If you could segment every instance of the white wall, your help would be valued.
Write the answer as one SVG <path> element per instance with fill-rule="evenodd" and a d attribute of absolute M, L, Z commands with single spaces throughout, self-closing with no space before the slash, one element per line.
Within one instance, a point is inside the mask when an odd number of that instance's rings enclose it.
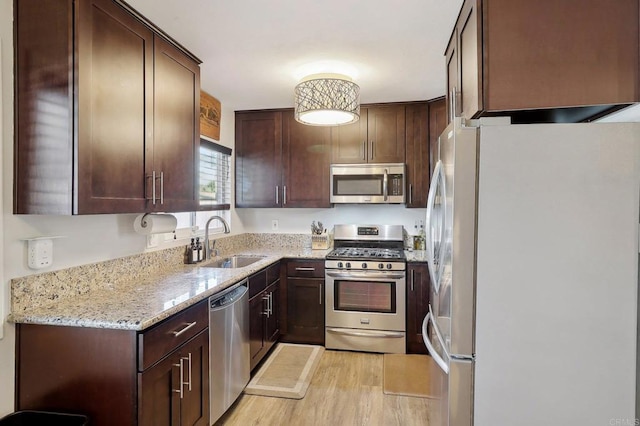
<path fill-rule="evenodd" d="M 38 236 L 65 236 L 54 241 L 53 266 L 45 271 L 57 270 L 79 265 L 112 259 L 144 252 L 146 245 L 146 238 L 133 232 L 134 215 L 54 216 L 12 215 L 13 183 L 13 0 L 0 0 L 0 27 L 2 79 L 2 123 L 0 127 L 2 144 L 2 161 L 0 165 L 2 208 L 0 235 L 3 241 L 0 251 L 3 261 L 0 271 L 1 281 L 0 293 L 4 298 L 4 312 L 0 312 L 3 317 L 9 312 L 10 294 L 10 279 L 36 273 L 28 268 L 26 262 L 26 244 L 22 239 Z M 424 218 L 424 209 L 407 209 L 401 206 L 340 206 L 330 209 L 242 209 L 237 211 L 231 208 L 232 233 L 255 232 L 271 232 L 271 219 L 279 219 L 279 233 L 309 233 L 311 220 L 322 221 L 328 229 L 339 223 L 379 223 L 402 224 L 412 233 L 415 220 Z M 4 336 L 0 343 L 0 416 L 14 411 L 14 365 L 15 327 L 11 324 L 4 323 Z M 234 112 L 225 106 L 225 100 L 221 99 L 223 107 L 221 129 L 221 144 L 232 147 L 234 143 Z M 156 249 L 185 244 L 179 240 L 164 243 Z M 202 89 L 207 91 L 207 81 L 202 81 Z"/>
<path fill-rule="evenodd" d="M 425 209 L 408 209 L 400 205 L 337 205 L 333 208 L 327 209 L 290 209 L 286 208 L 276 209 L 238 209 L 237 214 L 246 232 L 310 233 L 310 226 L 312 221 L 321 221 L 329 233 L 335 224 L 394 224 L 403 225 L 409 234 L 414 234 L 414 225 L 416 220 L 425 219 Z M 278 220 L 278 231 L 271 231 L 272 220 Z"/>

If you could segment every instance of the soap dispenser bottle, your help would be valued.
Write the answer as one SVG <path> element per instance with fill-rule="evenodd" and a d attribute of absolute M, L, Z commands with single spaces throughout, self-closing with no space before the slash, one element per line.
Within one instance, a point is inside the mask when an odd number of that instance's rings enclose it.
<path fill-rule="evenodd" d="M 196 239 L 197 261 L 200 262 L 202 261 L 204 257 L 203 254 L 203 246 L 198 236 Z"/>
<path fill-rule="evenodd" d="M 192 237 L 191 242 L 191 247 L 190 245 L 191 254 L 191 263 L 194 264 L 198 262 L 198 252 L 196 244 L 194 239 Z"/>

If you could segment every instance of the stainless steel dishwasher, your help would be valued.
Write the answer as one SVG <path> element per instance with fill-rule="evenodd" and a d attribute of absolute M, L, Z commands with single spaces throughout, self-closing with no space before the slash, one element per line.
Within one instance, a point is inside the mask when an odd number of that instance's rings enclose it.
<path fill-rule="evenodd" d="M 210 372 L 210 424 L 214 424 L 234 402 L 250 380 L 249 318 L 248 292 L 247 279 L 220 294 L 212 296 L 209 300 L 209 344 L 210 358 L 209 362 Z"/>

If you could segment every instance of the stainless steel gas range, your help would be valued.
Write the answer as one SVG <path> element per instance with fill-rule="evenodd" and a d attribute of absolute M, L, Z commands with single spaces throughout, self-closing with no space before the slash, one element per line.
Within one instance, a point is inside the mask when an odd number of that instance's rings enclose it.
<path fill-rule="evenodd" d="M 329 349 L 335 349 L 387 353 L 406 353 L 406 259 L 404 253 L 403 227 L 399 225 L 336 225 L 334 229 L 334 250 L 327 255 L 325 264 L 326 284 L 326 323 L 325 346 Z"/>

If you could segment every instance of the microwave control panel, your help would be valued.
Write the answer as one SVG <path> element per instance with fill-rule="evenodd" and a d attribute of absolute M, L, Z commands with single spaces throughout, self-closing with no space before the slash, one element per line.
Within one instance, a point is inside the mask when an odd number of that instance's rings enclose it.
<path fill-rule="evenodd" d="M 403 174 L 390 174 L 388 177 L 389 181 L 388 182 L 388 195 L 396 195 L 400 196 L 403 195 Z"/>

